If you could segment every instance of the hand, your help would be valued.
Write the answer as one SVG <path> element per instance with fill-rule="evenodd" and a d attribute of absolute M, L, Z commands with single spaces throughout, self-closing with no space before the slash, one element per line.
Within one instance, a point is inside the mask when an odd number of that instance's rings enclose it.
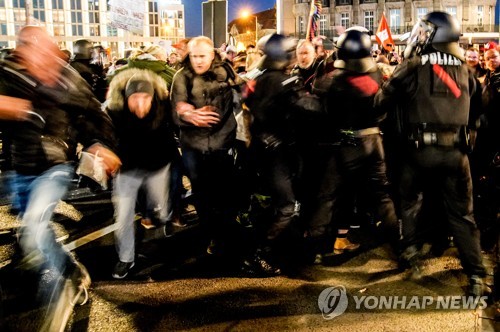
<path fill-rule="evenodd" d="M 33 108 L 31 101 L 24 99 L 2 95 L 0 95 L 0 119 L 6 120 L 23 121 L 28 119 L 29 115 L 28 111 L 31 111 Z"/>
<path fill-rule="evenodd" d="M 212 127 L 212 125 L 219 123 L 220 119 L 219 114 L 215 112 L 216 107 L 212 106 L 203 106 L 203 107 L 196 109 L 189 110 L 182 113 L 181 117 L 183 121 L 188 122 L 198 127 Z"/>
<path fill-rule="evenodd" d="M 86 151 L 102 158 L 105 169 L 107 174 L 113 176 L 117 173 L 121 165 L 121 162 L 118 156 L 112 151 L 106 148 L 100 144 L 96 143 L 89 147 Z"/>

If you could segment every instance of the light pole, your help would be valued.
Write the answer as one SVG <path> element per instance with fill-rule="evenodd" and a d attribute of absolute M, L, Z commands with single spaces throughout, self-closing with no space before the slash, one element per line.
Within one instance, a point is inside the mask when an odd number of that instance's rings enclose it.
<path fill-rule="evenodd" d="M 243 18 L 254 17 L 255 19 L 255 45 L 257 45 L 258 41 L 258 17 L 255 15 L 251 15 L 249 11 L 247 10 L 245 10 L 241 12 L 241 17 Z"/>

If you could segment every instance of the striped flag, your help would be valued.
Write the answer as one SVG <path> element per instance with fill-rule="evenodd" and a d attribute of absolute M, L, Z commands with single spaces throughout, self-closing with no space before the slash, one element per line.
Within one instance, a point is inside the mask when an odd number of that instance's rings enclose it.
<path fill-rule="evenodd" d="M 311 4 L 310 22 L 310 26 L 309 30 L 308 39 L 311 40 L 316 36 L 316 33 L 318 29 L 318 23 L 322 9 L 322 0 L 313 0 Z"/>

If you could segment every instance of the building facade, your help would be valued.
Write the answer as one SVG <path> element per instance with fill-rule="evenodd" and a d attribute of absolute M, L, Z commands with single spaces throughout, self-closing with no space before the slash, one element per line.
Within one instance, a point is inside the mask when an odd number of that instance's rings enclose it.
<path fill-rule="evenodd" d="M 499 41 L 499 27 L 495 23 L 495 17 L 497 1 L 493 0 L 403 0 L 322 0 L 322 10 L 318 25 L 320 34 L 334 39 L 345 29 L 356 25 L 364 27 L 375 33 L 381 17 L 384 12 L 396 44 L 405 44 L 398 38 L 410 31 L 419 18 L 432 11 L 445 11 L 456 17 L 461 24 L 463 36 L 460 43 L 478 44 L 493 40 Z M 278 0 L 282 9 L 280 16 L 280 32 L 287 35 L 291 35 L 305 39 L 310 9 L 311 0 Z"/>
<path fill-rule="evenodd" d="M 108 0 L 0 0 L 0 47 L 14 48 L 17 33 L 21 27 L 27 24 L 35 24 L 45 26 L 58 42 L 61 48 L 72 50 L 73 42 L 79 39 L 87 39 L 108 49 L 110 56 L 120 57 L 124 55 L 125 50 L 145 44 L 162 44 L 166 46 L 185 38 L 184 6 L 180 0 L 136 0 L 144 5 L 144 18 L 142 34 L 114 28 L 109 13 L 110 8 Z"/>

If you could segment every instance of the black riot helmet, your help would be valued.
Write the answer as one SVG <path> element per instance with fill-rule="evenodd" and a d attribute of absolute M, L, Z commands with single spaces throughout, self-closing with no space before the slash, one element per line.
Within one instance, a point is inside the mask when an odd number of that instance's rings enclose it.
<path fill-rule="evenodd" d="M 461 33 L 459 22 L 455 17 L 445 12 L 434 11 L 436 12 L 431 12 L 421 18 L 418 23 L 414 26 L 408 42 L 407 51 L 405 48 L 405 57 L 409 57 L 412 50 L 415 49 L 418 54 L 427 53 L 434 50 L 450 54 L 464 61 L 464 51 L 460 48 L 458 43 Z"/>
<path fill-rule="evenodd" d="M 94 48 L 92 42 L 86 39 L 81 39 L 76 41 L 75 42 L 73 48 L 73 60 L 91 60 L 93 55 Z"/>
<path fill-rule="evenodd" d="M 259 41 L 260 44 L 264 43 L 262 48 L 265 58 L 263 62 L 264 68 L 274 68 L 279 69 L 285 67 L 289 63 L 293 56 L 296 45 L 296 41 L 294 39 L 286 37 L 280 34 L 273 34 L 268 37 L 266 36 L 266 40 Z"/>
<path fill-rule="evenodd" d="M 377 68 L 376 64 L 371 55 L 371 49 L 372 45 L 370 36 L 365 32 L 355 29 L 344 32 L 337 41 L 336 47 L 337 49 L 337 59 L 334 63 L 334 67 L 361 73 L 375 71 Z"/>

